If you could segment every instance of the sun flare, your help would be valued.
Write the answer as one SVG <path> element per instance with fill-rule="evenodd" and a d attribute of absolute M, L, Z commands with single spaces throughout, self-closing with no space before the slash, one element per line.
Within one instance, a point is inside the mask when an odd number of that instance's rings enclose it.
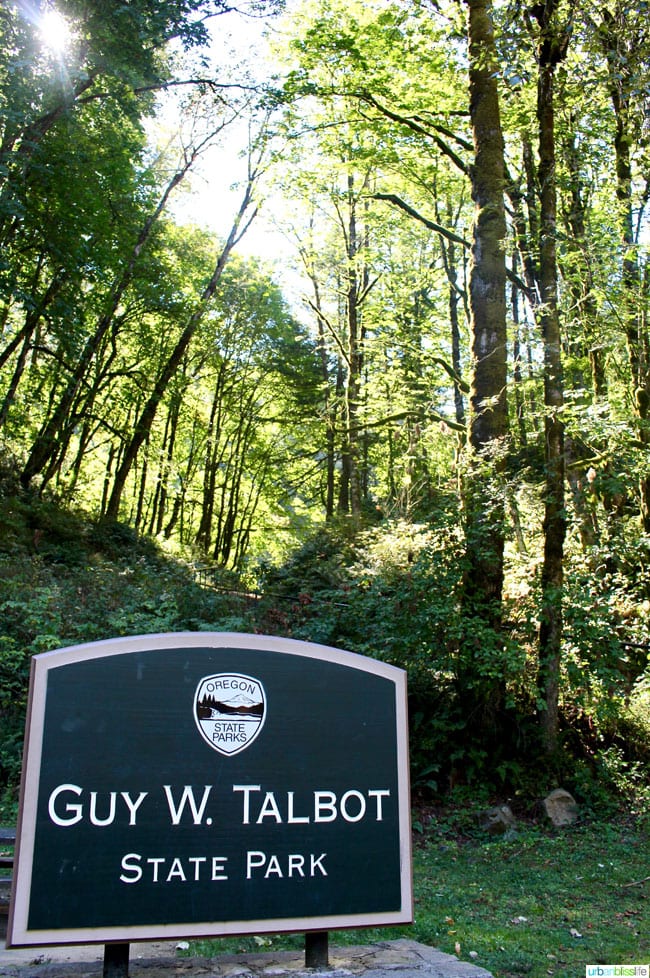
<path fill-rule="evenodd" d="M 61 54 L 65 50 L 69 43 L 71 35 L 70 27 L 64 16 L 54 9 L 49 7 L 44 13 L 41 19 L 40 33 L 45 46 L 55 54 Z"/>

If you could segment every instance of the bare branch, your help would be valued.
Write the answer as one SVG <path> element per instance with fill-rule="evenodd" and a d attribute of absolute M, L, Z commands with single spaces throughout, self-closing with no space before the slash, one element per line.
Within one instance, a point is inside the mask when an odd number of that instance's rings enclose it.
<path fill-rule="evenodd" d="M 471 149 L 467 141 L 450 133 L 447 128 L 432 124 L 426 128 L 421 122 L 425 121 L 420 117 L 405 116 L 395 112 L 381 103 L 370 93 L 366 91 L 357 93 L 357 97 L 371 105 L 384 116 L 399 124 L 407 127 L 412 131 L 424 136 L 432 141 L 457 167 L 466 176 L 470 176 L 470 167 L 451 147 L 438 133 L 442 132 L 446 136 L 451 135 L 463 149 Z"/>
<path fill-rule="evenodd" d="M 466 248 L 470 248 L 470 242 L 421 214 L 401 198 L 394 194 L 376 193 L 371 195 L 373 199 L 382 200 L 392 203 L 423 224 L 429 229 L 434 231 L 449 240 L 459 244 Z"/>
<path fill-rule="evenodd" d="M 322 324 L 326 326 L 339 349 L 340 352 L 348 367 L 350 366 L 350 362 L 349 357 L 336 331 L 321 309 L 317 307 L 311 299 L 304 297 L 304 301 L 315 313 Z"/>

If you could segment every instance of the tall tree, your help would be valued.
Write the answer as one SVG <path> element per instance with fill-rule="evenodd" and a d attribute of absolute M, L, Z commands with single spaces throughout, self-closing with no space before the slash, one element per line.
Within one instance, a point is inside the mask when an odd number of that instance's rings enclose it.
<path fill-rule="evenodd" d="M 635 418 L 637 436 L 642 455 L 638 487 L 640 515 L 644 533 L 650 533 L 650 368 L 650 332 L 648 326 L 648 282 L 644 282 L 639 252 L 643 205 L 648 202 L 650 182 L 647 171 L 636 175 L 634 160 L 638 133 L 642 134 L 647 106 L 648 71 L 647 67 L 650 50 L 650 37 L 645 19 L 637 19 L 635 11 L 621 0 L 611 5 L 605 5 L 596 16 L 598 34 L 607 65 L 609 94 L 614 113 L 614 142 L 616 173 L 616 192 L 621 252 L 621 317 L 626 339 L 631 376 L 631 400 Z M 645 183 L 639 206 L 634 203 L 639 199 L 638 183 Z"/>
<path fill-rule="evenodd" d="M 195 160 L 199 151 L 197 147 L 193 152 L 187 154 L 180 167 L 170 180 L 152 213 L 145 220 L 126 260 L 110 290 L 104 311 L 86 341 L 56 406 L 42 427 L 30 451 L 21 475 L 21 483 L 27 487 L 36 475 L 42 472 L 46 465 L 60 449 L 60 443 L 66 439 L 66 429 L 70 428 L 70 410 L 75 397 L 103 340 L 114 321 L 117 310 L 132 279 L 136 265 L 157 221 L 164 210 L 171 193 L 182 180 Z"/>
<path fill-rule="evenodd" d="M 117 470 L 106 508 L 105 516 L 110 521 L 116 521 L 119 515 L 121 499 L 127 479 L 141 447 L 149 435 L 152 423 L 169 383 L 181 364 L 184 356 L 217 288 L 227 262 L 233 249 L 242 238 L 256 214 L 257 206 L 254 201 L 254 190 L 260 174 L 261 158 L 254 162 L 251 156 L 249 163 L 249 172 L 241 202 L 230 231 L 218 257 L 211 276 L 204 289 L 197 307 L 192 313 L 156 379 L 152 390 L 134 425 L 133 432 L 125 448 L 121 462 Z"/>
<path fill-rule="evenodd" d="M 571 34 L 571 19 L 559 21 L 559 0 L 546 0 L 533 9 L 539 31 L 537 40 L 538 68 L 537 113 L 539 131 L 539 169 L 540 205 L 539 284 L 540 303 L 538 313 L 544 345 L 545 473 L 544 558 L 542 573 L 542 599 L 539 644 L 539 686 L 545 705 L 541 715 L 546 752 L 555 753 L 558 740 L 559 679 L 562 642 L 565 515 L 564 482 L 565 478 L 564 423 L 562 416 L 564 397 L 561 330 L 558 303 L 556 139 L 555 122 L 555 78 L 557 66 L 565 56 Z"/>
<path fill-rule="evenodd" d="M 504 705 L 505 677 L 503 673 L 501 624 L 504 565 L 505 515 L 503 495 L 498 484 L 498 474 L 503 470 L 509 430 L 507 406 L 507 365 L 504 170 L 504 149 L 497 78 L 498 67 L 490 0 L 467 0 L 468 20 L 470 114 L 475 151 L 471 174 L 475 212 L 469 285 L 469 300 L 471 315 L 472 350 L 467 473 L 464 493 L 466 520 L 466 576 L 464 592 L 464 610 L 469 619 L 484 626 L 467 639 L 467 661 L 462 665 L 465 693 L 479 715 L 480 726 L 492 734 L 500 726 Z"/>

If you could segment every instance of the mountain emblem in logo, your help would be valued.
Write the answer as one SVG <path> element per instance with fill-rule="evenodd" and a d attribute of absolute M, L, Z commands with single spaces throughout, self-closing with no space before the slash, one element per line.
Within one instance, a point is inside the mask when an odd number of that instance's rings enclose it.
<path fill-rule="evenodd" d="M 266 696 L 262 684 L 254 678 L 239 674 L 224 673 L 205 677 L 198 684 L 194 701 L 194 719 L 203 738 L 214 750 L 227 756 L 237 754 L 249 746 L 256 739 L 264 724 L 266 711 Z"/>

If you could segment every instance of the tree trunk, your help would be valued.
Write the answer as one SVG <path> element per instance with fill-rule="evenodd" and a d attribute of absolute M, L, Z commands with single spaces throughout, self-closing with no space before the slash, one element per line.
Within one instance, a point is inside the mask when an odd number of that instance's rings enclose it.
<path fill-rule="evenodd" d="M 452 362 L 453 370 L 457 378 L 461 377 L 463 372 L 461 358 L 461 341 L 459 317 L 459 305 L 461 297 L 461 292 L 458 286 L 458 270 L 456 264 L 456 242 L 450 241 L 447 245 L 442 237 L 440 242 L 446 274 L 449 281 L 449 290 L 448 305 L 451 336 Z M 459 425 L 464 426 L 466 421 L 463 391 L 458 379 L 454 379 L 454 394 L 455 420 Z"/>
<path fill-rule="evenodd" d="M 557 185 L 556 181 L 554 84 L 556 66 L 565 54 L 571 31 L 569 22 L 562 31 L 555 23 L 557 0 L 547 0 L 530 8 L 539 28 L 536 38 L 538 61 L 537 105 L 539 164 L 535 174 L 532 145 L 525 138 L 523 148 L 529 230 L 527 235 L 520 206 L 521 196 L 516 188 L 509 188 L 514 206 L 518 245 L 522 259 L 528 298 L 540 327 L 544 346 L 545 458 L 544 542 L 538 659 L 538 697 L 545 705 L 541 715 L 542 738 L 546 752 L 552 754 L 557 746 L 560 660 L 563 622 L 563 558 L 566 529 L 564 485 L 565 475 L 564 428 L 562 417 L 564 393 L 558 296 L 557 231 Z M 534 242 L 538 242 L 538 254 L 535 258 Z"/>
<path fill-rule="evenodd" d="M 644 36 L 640 33 L 630 36 L 626 13 L 619 8 L 613 13 L 603 9 L 601 37 L 608 64 L 610 94 L 615 116 L 614 146 L 616 161 L 617 195 L 623 257 L 622 262 L 622 310 L 632 382 L 632 400 L 638 439 L 646 456 L 650 455 L 650 339 L 642 287 L 634 222 L 632 158 L 634 121 L 631 116 L 632 99 L 638 84 L 636 73 L 637 60 L 633 51 L 637 41 L 640 47 Z M 641 521 L 644 532 L 650 535 L 650 475 L 642 474 L 639 481 L 639 504 Z M 639 30 L 645 31 L 645 24 Z"/>
<path fill-rule="evenodd" d="M 359 521 L 361 513 L 361 491 L 360 468 L 361 461 L 360 410 L 363 357 L 363 346 L 360 317 L 361 289 L 358 266 L 358 258 L 360 247 L 358 238 L 354 176 L 349 173 L 347 190 L 348 204 L 346 289 L 347 363 L 348 369 L 346 391 L 346 454 L 348 463 L 349 501 L 350 514 L 354 520 Z"/>
<path fill-rule="evenodd" d="M 522 393 L 523 380 L 520 323 L 520 289 L 513 284 L 511 296 L 511 305 L 514 330 L 513 345 L 513 371 L 515 406 L 515 413 L 521 446 L 526 448 L 528 441 L 526 422 L 525 402 Z M 513 271 L 517 272 L 517 252 L 515 250 L 512 260 Z"/>
<path fill-rule="evenodd" d="M 73 402 L 91 364 L 107 332 L 127 288 L 131 281 L 139 255 L 149 239 L 155 224 L 162 213 L 173 190 L 182 180 L 190 168 L 197 154 L 198 150 L 189 155 L 183 167 L 176 172 L 166 188 L 158 204 L 141 229 L 130 256 L 119 277 L 114 283 L 109 294 L 106 310 L 99 320 L 94 331 L 87 339 L 83 350 L 57 405 L 40 431 L 32 447 L 20 478 L 22 485 L 27 487 L 35 476 L 43 470 L 57 449 L 58 436 L 65 425 Z"/>
<path fill-rule="evenodd" d="M 472 194 L 476 207 L 469 286 L 472 336 L 472 372 L 470 398 L 469 441 L 471 455 L 475 462 L 470 493 L 472 500 L 468 514 L 468 549 L 469 563 L 467 597 L 484 611 L 492 624 L 500 626 L 503 573 L 503 503 L 497 498 L 488 502 L 490 474 L 480 474 L 491 454 L 497 456 L 508 433 L 506 394 L 507 366 L 504 238 L 506 234 L 504 200 L 504 153 L 495 70 L 494 39 L 488 0 L 468 0 L 470 52 L 470 108 L 476 155 L 472 173 Z"/>
<path fill-rule="evenodd" d="M 535 8 L 540 29 L 537 110 L 539 133 L 540 242 L 539 260 L 540 304 L 538 311 L 544 346 L 545 446 L 544 554 L 542 573 L 542 601 L 540 618 L 538 687 L 545 704 L 541 719 L 544 747 L 550 755 L 557 749 L 558 733 L 559 679 L 563 620 L 563 558 L 566 529 L 564 488 L 565 470 L 563 407 L 564 402 L 560 323 L 558 304 L 557 227 L 557 199 L 555 157 L 554 83 L 556 65 L 564 56 L 570 30 L 559 31 L 555 21 L 557 0 L 547 0 Z"/>
<path fill-rule="evenodd" d="M 11 380 L 0 409 L 0 428 L 4 426 L 14 401 L 17 390 L 25 369 L 32 344 L 32 339 L 45 312 L 61 287 L 62 283 L 62 273 L 58 270 L 53 276 L 47 288 L 40 299 L 26 315 L 24 324 L 0 355 L 0 370 L 22 342 L 22 346 L 16 362 Z M 33 289 L 36 293 L 43 260 L 42 255 L 38 262 Z"/>
<path fill-rule="evenodd" d="M 107 504 L 106 515 L 107 519 L 114 522 L 118 519 L 121 500 L 125 485 L 140 448 L 148 436 L 158 408 L 169 383 L 182 361 L 199 324 L 204 316 L 210 301 L 216 290 L 231 252 L 243 235 L 254 218 L 256 210 L 244 225 L 244 219 L 251 204 L 256 174 L 251 172 L 241 204 L 226 242 L 220 254 L 211 277 L 204 290 L 197 308 L 190 318 L 163 367 L 140 416 L 136 422 L 131 439 L 126 447 L 122 461 L 116 473 L 111 495 Z"/>
<path fill-rule="evenodd" d="M 320 284 L 314 268 L 305 251 L 301 249 L 301 255 L 307 272 L 311 281 L 314 293 L 313 307 L 316 314 L 317 332 L 317 347 L 324 393 L 324 416 L 326 428 L 325 436 L 326 440 L 326 482 L 324 500 L 326 520 L 331 520 L 334 514 L 335 482 L 336 417 L 339 397 L 337 390 L 332 391 L 331 377 L 326 329 L 328 324 L 322 308 Z"/>
<path fill-rule="evenodd" d="M 506 393 L 507 370 L 505 269 L 504 151 L 496 76 L 497 61 L 489 0 L 467 0 L 469 14 L 470 112 L 475 152 L 471 176 L 475 215 L 469 283 L 472 341 L 472 369 L 468 427 L 468 474 L 464 497 L 466 528 L 466 573 L 464 593 L 464 613 L 469 622 L 473 619 L 490 632 L 492 648 L 486 658 L 485 637 L 474 647 L 462 669 L 468 679 L 474 677 L 469 694 L 476 720 L 487 735 L 494 735 L 500 727 L 506 681 L 498 657 L 502 651 L 501 630 L 504 540 L 504 499 L 495 478 L 502 468 L 508 432 Z M 475 677 L 480 676 L 480 689 Z"/>
<path fill-rule="evenodd" d="M 223 379 L 225 364 L 221 363 L 216 380 L 206 435 L 206 440 L 200 522 L 196 535 L 196 542 L 203 552 L 208 553 L 211 544 L 216 480 L 219 460 L 217 456 L 218 449 L 221 438 L 221 424 L 220 420 Z"/>
<path fill-rule="evenodd" d="M 571 233 L 566 238 L 566 247 L 570 263 L 567 277 L 577 314 L 583 325 L 590 370 L 591 390 L 595 399 L 605 399 L 607 395 L 607 385 L 602 344 L 597 333 L 599 318 L 598 304 L 595 296 L 593 266 L 589 252 L 590 244 L 587 229 L 587 210 L 584 197 L 584 183 L 579 148 L 576 144 L 574 128 L 571 123 L 570 133 L 564 142 L 564 157 L 569 179 L 570 208 L 566 219 Z"/>

